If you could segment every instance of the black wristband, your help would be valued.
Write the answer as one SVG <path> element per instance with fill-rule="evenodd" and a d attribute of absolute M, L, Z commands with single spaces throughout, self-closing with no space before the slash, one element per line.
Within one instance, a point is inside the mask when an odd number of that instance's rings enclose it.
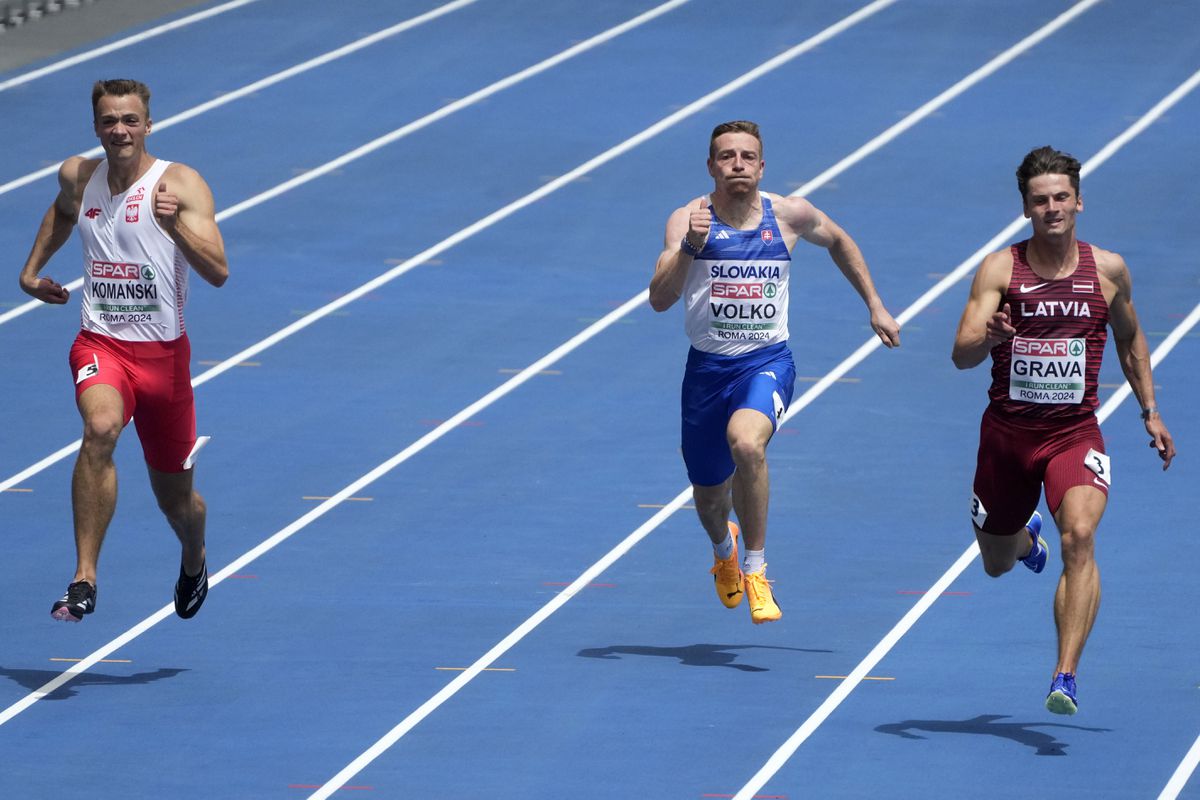
<path fill-rule="evenodd" d="M 680 248 L 683 252 L 694 258 L 698 256 L 701 250 L 692 246 L 686 235 L 685 235 L 681 241 Z"/>

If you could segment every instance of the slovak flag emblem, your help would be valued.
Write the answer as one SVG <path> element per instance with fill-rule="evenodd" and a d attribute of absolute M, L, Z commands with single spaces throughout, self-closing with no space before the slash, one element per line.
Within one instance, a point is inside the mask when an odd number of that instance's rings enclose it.
<path fill-rule="evenodd" d="M 764 229 L 760 231 L 761 238 L 764 242 L 769 244 L 773 239 L 773 232 L 769 229 Z"/>

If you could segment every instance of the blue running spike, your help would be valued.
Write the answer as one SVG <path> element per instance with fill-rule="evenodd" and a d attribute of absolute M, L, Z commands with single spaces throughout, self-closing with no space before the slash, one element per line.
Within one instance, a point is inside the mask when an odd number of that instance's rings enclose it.
<path fill-rule="evenodd" d="M 1074 715 L 1078 709 L 1078 705 L 1076 697 L 1076 686 L 1074 673 L 1058 673 L 1054 679 L 1045 703 L 1046 708 L 1054 714 Z"/>
<path fill-rule="evenodd" d="M 1020 561 L 1034 573 L 1042 572 L 1046 564 L 1048 556 L 1048 547 L 1045 541 L 1040 535 L 1042 520 L 1040 513 L 1036 509 L 1025 527 L 1032 540 L 1032 547 L 1028 555 Z"/>

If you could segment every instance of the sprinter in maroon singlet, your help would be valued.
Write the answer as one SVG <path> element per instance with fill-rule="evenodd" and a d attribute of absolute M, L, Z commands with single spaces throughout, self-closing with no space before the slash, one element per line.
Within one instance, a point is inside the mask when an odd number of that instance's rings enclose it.
<path fill-rule="evenodd" d="M 1100 364 L 1110 326 L 1122 369 L 1141 407 L 1145 428 L 1166 469 L 1175 455 L 1175 447 L 1155 404 L 1148 347 L 1133 305 L 1128 267 L 1119 255 L 1076 240 L 1076 215 L 1084 208 L 1079 189 L 1079 161 L 1048 146 L 1029 152 L 1017 172 L 1025 216 L 1032 222 L 1032 238 L 985 257 L 976 275 L 957 333 L 952 358 L 959 369 L 973 368 L 990 354 L 993 361 L 989 404 L 983 416 L 971 514 L 986 573 L 996 578 L 1010 570 L 1018 560 L 1039 573 L 1048 557 L 1036 508 L 1044 485 L 1048 507 L 1060 532 L 1063 567 L 1053 607 L 1058 635 L 1058 658 L 1046 707 L 1055 713 L 1073 714 L 1077 709 L 1075 678 L 1077 664 L 1099 608 L 1100 582 L 1094 555 L 1094 534 L 1105 509 L 1112 471 L 1095 415 Z"/>

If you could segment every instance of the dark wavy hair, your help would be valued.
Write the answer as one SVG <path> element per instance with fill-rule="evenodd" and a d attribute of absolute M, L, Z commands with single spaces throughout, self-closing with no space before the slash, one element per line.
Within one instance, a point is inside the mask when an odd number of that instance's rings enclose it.
<path fill-rule="evenodd" d="M 1026 155 L 1016 172 L 1018 186 L 1023 202 L 1026 198 L 1028 182 L 1035 177 L 1046 174 L 1067 175 L 1075 192 L 1079 197 L 1081 164 L 1077 159 L 1065 153 L 1046 146 L 1034 150 Z"/>

